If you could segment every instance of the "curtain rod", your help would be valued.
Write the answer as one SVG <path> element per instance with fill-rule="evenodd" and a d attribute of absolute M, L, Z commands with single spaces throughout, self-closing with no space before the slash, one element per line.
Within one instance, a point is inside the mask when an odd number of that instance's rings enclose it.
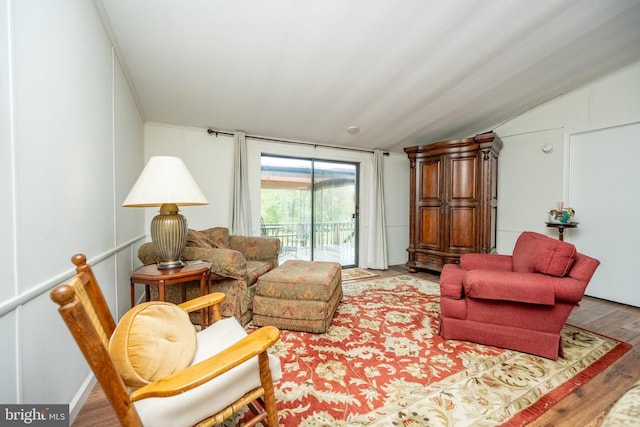
<path fill-rule="evenodd" d="M 307 142 L 289 140 L 285 140 L 253 135 L 244 135 L 248 138 L 279 143 L 284 143 L 306 145 L 317 147 L 321 147 L 337 149 L 352 151 L 356 151 L 363 152 L 374 153 L 373 150 L 330 145 Z M 233 132 L 215 130 L 210 128 L 208 128 L 206 133 L 213 134 L 217 137 L 219 134 L 231 136 L 235 136 Z M 382 155 L 388 156 L 390 152 L 384 151 Z"/>

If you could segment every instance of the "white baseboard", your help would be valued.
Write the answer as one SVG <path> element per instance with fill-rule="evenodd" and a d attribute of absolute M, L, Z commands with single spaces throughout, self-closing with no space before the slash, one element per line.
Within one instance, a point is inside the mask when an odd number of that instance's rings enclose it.
<path fill-rule="evenodd" d="M 90 373 L 72 400 L 69 405 L 69 415 L 70 421 L 69 425 L 72 425 L 80 411 L 84 405 L 91 392 L 97 383 L 97 380 L 94 375 Z"/>

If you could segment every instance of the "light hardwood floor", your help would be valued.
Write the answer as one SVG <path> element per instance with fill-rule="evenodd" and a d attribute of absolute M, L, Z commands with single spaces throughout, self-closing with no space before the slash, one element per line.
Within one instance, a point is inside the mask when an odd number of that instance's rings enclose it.
<path fill-rule="evenodd" d="M 633 344 L 633 348 L 603 372 L 556 404 L 540 417 L 528 425 L 537 427 L 544 426 L 574 426 L 595 427 L 600 425 L 606 413 L 619 397 L 634 383 L 640 379 L 640 308 L 633 307 L 586 296 L 577 308 L 576 306 L 567 323 Z M 93 390 L 73 424 L 73 427 L 109 427 L 118 425 L 117 420 L 99 385 Z M 393 266 L 387 271 L 383 272 L 375 270 L 376 274 L 389 275 L 407 272 L 405 266 Z M 437 282 L 440 276 L 427 272 L 417 272 L 416 277 Z"/>

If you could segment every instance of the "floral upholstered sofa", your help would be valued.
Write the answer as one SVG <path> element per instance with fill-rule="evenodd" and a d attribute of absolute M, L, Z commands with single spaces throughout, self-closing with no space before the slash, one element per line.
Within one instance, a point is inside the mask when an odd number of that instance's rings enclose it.
<path fill-rule="evenodd" d="M 222 292 L 226 296 L 221 308 L 222 315 L 229 317 L 234 316 L 243 326 L 251 320 L 252 303 L 258 277 L 277 267 L 280 242 L 278 238 L 229 235 L 229 229 L 222 227 L 215 227 L 203 231 L 188 230 L 187 245 L 182 254 L 183 260 L 204 260 L 211 263 L 211 279 L 209 292 Z M 139 248 L 138 257 L 143 264 L 152 264 L 160 261 L 152 243 L 145 243 Z M 169 286 L 166 290 L 165 300 L 172 302 L 181 302 L 182 291 L 180 286 Z M 200 295 L 199 283 L 194 282 L 187 284 L 187 300 Z M 199 323 L 199 319 L 192 319 L 192 321 Z M 193 313 L 197 318 L 200 313 Z"/>

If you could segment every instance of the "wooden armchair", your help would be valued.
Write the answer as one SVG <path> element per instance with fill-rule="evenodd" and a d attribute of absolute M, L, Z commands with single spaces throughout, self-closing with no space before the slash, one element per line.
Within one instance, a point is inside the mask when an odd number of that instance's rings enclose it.
<path fill-rule="evenodd" d="M 78 273 L 68 284 L 57 286 L 51 293 L 51 299 L 60 306 L 59 311 L 115 411 L 122 426 L 158 425 L 163 426 L 193 425 L 206 426 L 217 425 L 244 406 L 248 406 L 255 416 L 245 425 L 252 426 L 261 421 L 270 426 L 278 426 L 278 421 L 273 382 L 281 377 L 279 360 L 267 353 L 267 349 L 280 339 L 278 329 L 270 326 L 264 327 L 248 335 L 234 318 L 221 319 L 219 307 L 225 294 L 213 293 L 176 306 L 165 302 L 148 303 L 173 312 L 192 311 L 212 306 L 214 323 L 204 330 L 196 333 L 193 328 L 195 354 L 187 367 L 133 389 L 125 381 L 119 361 L 114 359 L 113 352 L 114 341 L 129 313 L 116 325 L 91 268 L 82 253 L 71 257 Z M 168 359 L 167 354 L 155 348 L 154 354 L 160 353 L 161 363 Z M 184 321 L 192 328 L 187 313 L 183 313 Z M 163 318 L 158 320 L 164 330 L 167 323 Z"/>

